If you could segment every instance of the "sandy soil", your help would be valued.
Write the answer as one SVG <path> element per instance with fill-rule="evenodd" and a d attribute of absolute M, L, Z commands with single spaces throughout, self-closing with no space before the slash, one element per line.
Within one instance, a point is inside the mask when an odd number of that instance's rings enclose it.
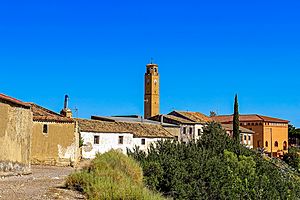
<path fill-rule="evenodd" d="M 25 200 L 37 200 L 44 199 L 42 200 L 62 199 L 66 200 L 81 199 L 85 199 L 83 195 L 78 192 L 70 190 L 64 188 L 64 179 L 75 169 L 69 167 L 32 166 L 32 174 L 24 176 L 2 177 L 0 179 L 0 200 L 16 200 L 20 199 Z"/>

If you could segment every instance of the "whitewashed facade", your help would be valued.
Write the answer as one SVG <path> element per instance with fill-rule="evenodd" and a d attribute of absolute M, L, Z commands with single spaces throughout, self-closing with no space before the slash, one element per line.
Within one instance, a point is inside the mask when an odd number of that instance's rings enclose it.
<path fill-rule="evenodd" d="M 162 140 L 162 138 L 158 138 L 136 137 L 131 133 L 103 133 L 85 132 L 81 132 L 81 136 L 84 142 L 84 144 L 82 150 L 82 157 L 86 159 L 92 159 L 96 157 L 94 156 L 98 153 L 102 154 L 111 150 L 117 150 L 125 154 L 127 153 L 127 149 L 132 150 L 134 149 L 134 147 L 138 146 L 140 150 L 147 151 L 151 144 L 154 144 L 158 141 Z"/>

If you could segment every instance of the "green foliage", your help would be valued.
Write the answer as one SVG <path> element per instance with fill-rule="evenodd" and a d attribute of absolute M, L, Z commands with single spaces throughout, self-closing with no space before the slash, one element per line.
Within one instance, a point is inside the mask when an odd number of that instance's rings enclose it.
<path fill-rule="evenodd" d="M 292 125 L 288 125 L 288 131 L 289 137 L 293 136 L 300 137 L 300 129 L 295 127 Z"/>
<path fill-rule="evenodd" d="M 79 142 L 79 147 L 82 147 L 84 145 L 84 141 L 82 137 L 80 135 Z"/>
<path fill-rule="evenodd" d="M 240 137 L 239 124 L 239 110 L 238 101 L 238 97 L 237 95 L 235 96 L 234 107 L 233 123 L 233 137 L 236 141 L 240 141 Z"/>
<path fill-rule="evenodd" d="M 167 141 L 158 142 L 155 147 L 153 146 L 148 150 L 148 154 L 142 153 L 137 148 L 134 152 L 129 152 L 129 155 L 138 160 L 143 168 L 145 181 L 150 188 L 160 192 L 175 199 L 273 199 L 296 199 L 300 198 L 300 182 L 298 177 L 292 172 L 284 168 L 280 168 L 257 152 L 250 150 L 241 145 L 236 141 L 231 139 L 224 131 L 219 124 L 212 122 L 207 125 L 200 140 L 195 143 L 183 144 L 177 142 Z"/>
<path fill-rule="evenodd" d="M 284 155 L 283 160 L 289 165 L 295 169 L 299 172 L 300 172 L 300 156 L 299 152 L 300 153 L 298 148 L 292 147 L 290 149 L 289 147 L 289 151 L 288 153 Z"/>
<path fill-rule="evenodd" d="M 133 199 L 158 200 L 163 199 L 161 196 L 150 191 L 144 187 L 142 170 L 138 163 L 134 159 L 130 158 L 119 152 L 115 151 L 111 151 L 102 155 L 98 154 L 88 167 L 78 172 L 72 174 L 67 178 L 66 183 L 67 187 L 76 189 L 84 193 L 90 199 L 100 200 L 103 199 Z"/>

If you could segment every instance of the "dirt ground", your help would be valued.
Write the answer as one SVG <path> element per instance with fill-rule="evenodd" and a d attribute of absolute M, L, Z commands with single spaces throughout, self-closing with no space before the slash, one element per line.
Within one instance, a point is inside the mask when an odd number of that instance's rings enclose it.
<path fill-rule="evenodd" d="M 62 199 L 67 200 L 82 199 L 86 199 L 83 195 L 78 192 L 70 190 L 64 188 L 64 179 L 75 169 L 68 167 L 32 166 L 32 174 L 30 175 L 19 176 L 5 177 L 0 177 L 0 200 L 20 200 L 18 199 L 27 200 L 43 200 Z"/>

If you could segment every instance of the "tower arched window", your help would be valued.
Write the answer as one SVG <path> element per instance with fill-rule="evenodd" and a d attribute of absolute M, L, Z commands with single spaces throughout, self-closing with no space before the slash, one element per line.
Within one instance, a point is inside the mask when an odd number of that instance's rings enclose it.
<path fill-rule="evenodd" d="M 266 141 L 265 143 L 265 147 L 268 147 L 268 142 Z"/>
<path fill-rule="evenodd" d="M 277 147 L 278 147 L 278 143 L 279 142 L 275 141 L 274 146 Z"/>

